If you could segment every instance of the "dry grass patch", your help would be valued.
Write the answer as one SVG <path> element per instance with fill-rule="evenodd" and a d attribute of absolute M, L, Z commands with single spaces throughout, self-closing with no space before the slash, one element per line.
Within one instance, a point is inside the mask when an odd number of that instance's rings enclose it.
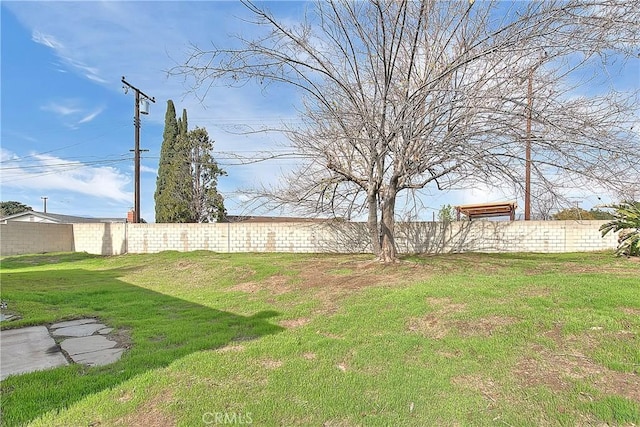
<path fill-rule="evenodd" d="M 632 316 L 636 316 L 640 317 L 640 308 L 628 307 L 620 307 L 619 309 L 624 313 Z"/>
<path fill-rule="evenodd" d="M 281 360 L 269 359 L 261 359 L 260 364 L 263 368 L 268 369 L 270 370 L 279 368 L 283 366 L 283 362 Z"/>
<path fill-rule="evenodd" d="M 268 290 L 273 295 L 281 295 L 290 292 L 293 288 L 289 283 L 290 277 L 282 275 L 275 275 L 258 282 L 252 281 L 240 283 L 230 288 L 230 290 L 254 294 L 263 290 Z"/>
<path fill-rule="evenodd" d="M 606 394 L 619 395 L 640 403 L 640 376 L 633 373 L 626 373 L 614 371 L 598 364 L 585 354 L 570 347 L 566 346 L 553 351 L 541 346 L 536 345 L 531 348 L 532 355 L 528 355 L 520 359 L 515 366 L 514 373 L 521 383 L 525 386 L 545 386 L 554 391 L 565 391 L 570 389 L 575 380 L 586 380 L 595 388 Z"/>
<path fill-rule="evenodd" d="M 550 297 L 553 293 L 552 289 L 546 287 L 534 286 L 529 286 L 522 289 L 518 290 L 517 298 L 545 298 Z"/>
<path fill-rule="evenodd" d="M 461 376 L 453 377 L 450 382 L 457 387 L 465 388 L 481 394 L 486 399 L 494 403 L 496 403 L 500 398 L 499 388 L 493 380 L 479 375 L 463 375 Z"/>
<path fill-rule="evenodd" d="M 239 352 L 244 350 L 246 348 L 242 345 L 235 344 L 233 345 L 227 345 L 223 347 L 219 348 L 214 351 L 222 353 L 235 352 Z"/>
<path fill-rule="evenodd" d="M 168 390 L 161 394 L 158 394 L 138 407 L 135 412 L 131 413 L 126 416 L 115 421 L 113 425 L 131 427 L 164 426 L 173 426 L 177 425 L 176 419 L 164 409 L 173 399 L 172 391 Z"/>
<path fill-rule="evenodd" d="M 346 419 L 337 419 L 333 420 L 329 420 L 325 421 L 322 425 L 324 427 L 350 427 L 358 425 Z"/>
<path fill-rule="evenodd" d="M 432 313 L 424 317 L 410 319 L 407 327 L 409 331 L 419 333 L 427 338 L 440 339 L 445 337 L 449 332 L 450 328 L 450 324 L 441 318 L 436 314 Z"/>
<path fill-rule="evenodd" d="M 512 317 L 492 315 L 492 316 L 465 321 L 457 321 L 453 323 L 462 336 L 483 336 L 487 337 L 492 335 L 504 327 L 517 323 L 518 319 Z"/>
<path fill-rule="evenodd" d="M 454 303 L 448 298 L 437 298 L 429 297 L 426 300 L 429 305 L 437 307 L 435 311 L 430 313 L 423 317 L 409 319 L 407 329 L 412 332 L 416 332 L 428 338 L 440 339 L 445 337 L 449 332 L 454 324 L 447 317 L 453 314 L 461 312 L 466 308 L 466 304 L 458 303 Z"/>
<path fill-rule="evenodd" d="M 311 319 L 303 317 L 304 318 L 289 319 L 280 321 L 279 324 L 284 327 L 288 329 L 291 329 L 301 327 L 307 324 L 311 321 Z"/>

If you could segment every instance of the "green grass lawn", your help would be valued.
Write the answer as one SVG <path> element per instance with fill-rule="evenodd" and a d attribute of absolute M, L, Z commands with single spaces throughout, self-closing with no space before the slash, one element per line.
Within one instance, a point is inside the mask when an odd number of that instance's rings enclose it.
<path fill-rule="evenodd" d="M 2 329 L 56 322 L 90 316 L 116 328 L 114 334 L 128 349 L 120 361 L 109 366 L 89 368 L 77 365 L 10 377 L 0 383 L 3 425 L 78 426 L 182 425 L 186 426 L 227 424 L 344 426 L 507 425 L 640 425 L 640 262 L 614 257 L 611 253 L 547 255 L 527 254 L 467 254 L 409 257 L 398 265 L 384 266 L 366 256 L 334 255 L 169 253 L 100 257 L 83 254 L 55 254 L 13 257 L 1 259 L 1 297 L 22 320 L 1 323 Z"/>

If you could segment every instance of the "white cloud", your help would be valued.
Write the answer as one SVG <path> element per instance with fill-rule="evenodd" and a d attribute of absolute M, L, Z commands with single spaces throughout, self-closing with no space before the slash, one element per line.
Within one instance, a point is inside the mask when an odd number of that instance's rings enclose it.
<path fill-rule="evenodd" d="M 91 110 L 83 106 L 83 101 L 76 99 L 63 99 L 65 100 L 51 101 L 40 107 L 44 111 L 51 112 L 61 117 L 63 120 L 64 125 L 72 129 L 77 129 L 79 125 L 91 122 L 104 111 L 104 107 L 93 108 Z"/>
<path fill-rule="evenodd" d="M 41 107 L 42 110 L 52 112 L 58 115 L 65 116 L 72 115 L 70 114 L 80 113 L 82 110 L 75 106 L 73 101 L 55 102 L 52 101 Z"/>
<path fill-rule="evenodd" d="M 15 154 L 1 147 L 0 148 L 0 160 L 2 163 L 14 160 L 18 158 Z"/>
<path fill-rule="evenodd" d="M 104 109 L 102 107 L 98 109 L 87 115 L 80 120 L 79 119 L 78 124 L 88 123 L 89 122 L 96 118 Z"/>
<path fill-rule="evenodd" d="M 72 67 L 77 69 L 84 74 L 87 79 L 94 81 L 98 83 L 107 83 L 108 81 L 100 77 L 100 71 L 98 68 L 89 66 L 80 61 L 74 59 L 70 57 L 61 56 L 61 59 Z"/>
<path fill-rule="evenodd" d="M 130 177 L 122 173 L 116 168 L 107 164 L 85 164 L 80 162 L 67 160 L 49 155 L 33 154 L 29 157 L 29 161 L 21 160 L 5 163 L 6 160 L 15 159 L 15 154 L 3 149 L 1 153 L 3 163 L 2 170 L 2 188 L 11 188 L 30 189 L 40 191 L 50 190 L 67 192 L 102 198 L 118 202 L 127 202 L 132 200 L 132 194 L 124 189 L 130 185 Z"/>
<path fill-rule="evenodd" d="M 150 173 L 156 175 L 157 175 L 157 169 L 141 165 L 140 167 L 140 171 L 143 173 Z"/>
<path fill-rule="evenodd" d="M 45 34 L 36 30 L 32 32 L 32 40 L 35 42 L 43 45 L 53 49 L 61 49 L 64 47 L 53 35 Z"/>

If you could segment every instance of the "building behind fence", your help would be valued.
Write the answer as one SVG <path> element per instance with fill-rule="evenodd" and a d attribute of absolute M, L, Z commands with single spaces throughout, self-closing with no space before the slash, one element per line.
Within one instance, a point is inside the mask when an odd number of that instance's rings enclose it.
<path fill-rule="evenodd" d="M 366 223 L 330 221 L 326 222 L 297 222 L 185 224 L 147 224 L 107 223 L 51 224 L 20 222 L 0 223 L 1 256 L 32 253 L 74 251 L 102 255 L 118 255 L 128 253 L 155 253 L 163 251 L 187 251 L 204 250 L 229 253 L 240 252 L 339 253 L 371 253 Z M 549 253 L 597 251 L 615 249 L 618 237 L 612 233 L 602 238 L 598 228 L 607 221 L 525 221 L 503 222 L 481 221 L 458 221 L 453 223 L 430 222 L 399 223 L 395 226 L 399 253 L 501 252 L 536 252 Z"/>

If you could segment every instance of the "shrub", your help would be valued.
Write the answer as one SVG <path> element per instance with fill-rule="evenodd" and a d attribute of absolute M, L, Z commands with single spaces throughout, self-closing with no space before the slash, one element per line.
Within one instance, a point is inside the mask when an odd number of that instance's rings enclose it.
<path fill-rule="evenodd" d="M 614 209 L 614 219 L 600 227 L 603 237 L 611 231 L 619 233 L 617 255 L 636 256 L 640 256 L 640 202 L 624 201 L 619 204 L 608 206 Z"/>

